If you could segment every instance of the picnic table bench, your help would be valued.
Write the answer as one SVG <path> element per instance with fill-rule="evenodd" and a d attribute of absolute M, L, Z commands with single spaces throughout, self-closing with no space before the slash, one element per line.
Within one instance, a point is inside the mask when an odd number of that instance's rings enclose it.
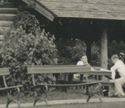
<path fill-rule="evenodd" d="M 18 85 L 10 86 L 7 84 L 7 78 L 10 74 L 10 73 L 8 68 L 0 68 L 0 77 L 2 82 L 0 82 L 0 84 L 4 84 L 2 85 L 0 85 L 0 93 L 2 91 L 6 92 L 7 96 L 6 108 L 8 108 L 10 103 L 13 102 L 14 102 L 18 104 L 18 107 L 20 107 L 19 98 L 20 91 L 20 87 L 22 87 L 22 85 Z M 11 91 L 10 93 L 11 90 L 16 90 L 17 91 L 17 95 L 15 96 L 11 95 Z"/>
<path fill-rule="evenodd" d="M 41 89 L 43 90 L 43 93 L 45 97 L 45 101 L 47 104 L 47 100 L 48 88 L 51 87 L 77 87 L 86 86 L 86 95 L 88 95 L 87 102 L 89 101 L 91 97 L 96 96 L 98 97 L 100 101 L 102 101 L 101 99 L 102 85 L 101 85 L 103 81 L 99 80 L 91 81 L 82 82 L 74 84 L 75 83 L 66 84 L 68 83 L 62 84 L 56 83 L 52 84 L 42 83 L 37 84 L 36 81 L 35 77 L 36 75 L 49 74 L 77 74 L 75 73 L 80 74 L 95 75 L 99 76 L 97 75 L 106 76 L 110 76 L 111 73 L 109 72 L 91 71 L 91 67 L 89 66 L 84 66 L 68 65 L 46 65 L 42 66 L 39 65 L 35 66 L 28 66 L 28 74 L 32 76 L 32 82 L 33 86 L 31 86 L 35 89 L 35 88 L 40 87 L 45 89 Z M 34 90 L 35 94 L 35 96 L 34 100 L 33 105 L 36 105 L 37 101 L 41 100 L 42 97 L 39 97 L 37 92 Z M 89 88 L 92 86 L 94 86 L 94 90 L 90 91 L 89 92 Z"/>

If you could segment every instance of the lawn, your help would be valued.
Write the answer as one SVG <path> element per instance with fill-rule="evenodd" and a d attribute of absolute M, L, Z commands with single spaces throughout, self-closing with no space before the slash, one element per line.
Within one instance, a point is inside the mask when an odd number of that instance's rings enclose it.
<path fill-rule="evenodd" d="M 82 104 L 75 104 L 65 105 L 61 105 L 47 106 L 39 106 L 35 107 L 36 108 L 125 108 L 125 102 L 115 102 L 111 103 L 96 103 Z M 30 108 L 34 108 L 34 107 L 27 107 Z"/>
<path fill-rule="evenodd" d="M 82 99 L 87 97 L 84 95 L 82 90 L 70 90 L 66 92 L 58 91 L 49 92 L 48 95 L 48 100 L 59 100 L 74 99 Z M 21 96 L 20 102 L 23 103 L 28 103 L 33 102 L 33 99 L 35 99 L 31 96 Z M 6 100 L 6 97 L 4 96 L 0 96 L 0 104 L 5 104 Z"/>
<path fill-rule="evenodd" d="M 76 104 L 62 105 L 51 105 L 45 106 L 47 105 L 39 106 L 37 105 L 35 108 L 124 108 L 125 106 L 125 102 L 110 102 L 104 103 L 106 102 L 100 103 L 97 102 L 95 103 L 80 104 Z M 87 97 L 83 94 L 83 90 L 68 90 L 67 92 L 57 91 L 49 92 L 48 97 L 48 99 L 49 101 L 54 100 L 61 100 L 76 99 L 84 99 Z M 20 101 L 22 102 L 20 103 L 32 103 L 33 101 L 33 97 L 27 97 L 23 96 Z M 6 100 L 6 97 L 0 97 L 0 104 L 5 104 Z M 33 108 L 35 107 L 26 107 L 29 108 Z M 20 107 L 23 108 L 25 107 Z"/>

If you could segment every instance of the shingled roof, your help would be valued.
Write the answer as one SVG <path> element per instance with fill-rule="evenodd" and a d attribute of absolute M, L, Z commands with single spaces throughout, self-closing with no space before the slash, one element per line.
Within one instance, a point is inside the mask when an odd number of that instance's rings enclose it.
<path fill-rule="evenodd" d="M 77 18 L 85 18 L 100 19 L 104 19 L 121 20 L 125 20 L 125 0 L 22 0 L 28 3 L 28 2 L 32 2 L 36 3 L 36 5 L 35 9 L 45 16 L 46 17 L 51 20 L 52 20 L 56 17 L 60 17 Z"/>

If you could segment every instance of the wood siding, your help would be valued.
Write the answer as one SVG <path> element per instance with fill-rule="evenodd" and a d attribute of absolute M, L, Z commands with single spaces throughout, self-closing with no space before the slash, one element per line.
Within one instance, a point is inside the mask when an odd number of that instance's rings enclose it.
<path fill-rule="evenodd" d="M 125 0 L 35 0 L 37 1 L 47 8 L 49 10 L 59 17 L 64 17 L 81 18 L 89 18 L 104 19 L 108 19 L 121 20 L 125 20 Z"/>

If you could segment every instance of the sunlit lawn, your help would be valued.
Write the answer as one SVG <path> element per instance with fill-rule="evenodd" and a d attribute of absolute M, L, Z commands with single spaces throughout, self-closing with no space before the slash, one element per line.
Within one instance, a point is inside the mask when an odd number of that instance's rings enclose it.
<path fill-rule="evenodd" d="M 112 103 L 96 103 L 82 104 L 75 104 L 65 105 L 61 105 L 47 106 L 39 106 L 35 107 L 36 108 L 125 108 L 125 102 L 116 102 Z M 28 107 L 30 108 L 34 108 L 34 107 Z"/>
<path fill-rule="evenodd" d="M 58 100 L 73 99 L 82 99 L 87 97 L 84 95 L 82 90 L 71 90 L 67 92 L 57 91 L 49 92 L 48 95 L 48 100 Z M 22 96 L 20 100 L 21 103 L 29 103 L 33 102 L 33 99 L 35 99 L 31 96 Z M 0 104 L 5 104 L 6 100 L 6 97 L 4 96 L 0 96 Z"/>
<path fill-rule="evenodd" d="M 96 102 L 98 103 L 92 103 L 82 104 L 78 104 L 62 105 L 54 105 L 50 106 L 50 105 L 46 106 L 42 106 L 30 107 L 26 107 L 29 108 L 125 108 L 125 102 L 119 102 L 109 103 L 111 102 L 105 103 L 100 103 Z M 58 91 L 50 92 L 48 95 L 48 100 L 58 100 L 73 99 L 82 99 L 87 97 L 84 95 L 83 94 L 83 90 L 77 90 L 79 91 L 75 90 L 71 90 L 67 92 Z M 33 101 L 33 97 L 22 97 L 21 99 L 21 103 L 32 103 Z M 1 97 L 0 95 L 0 104 L 5 104 L 6 100 L 6 97 Z"/>

